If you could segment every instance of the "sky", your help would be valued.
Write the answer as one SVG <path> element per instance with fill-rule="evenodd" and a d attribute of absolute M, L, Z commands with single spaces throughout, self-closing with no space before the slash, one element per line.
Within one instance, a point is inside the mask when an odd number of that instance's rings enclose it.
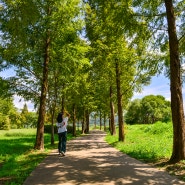
<path fill-rule="evenodd" d="M 25 101 L 24 98 L 20 97 L 21 96 L 14 95 L 14 101 L 13 101 L 16 108 L 20 109 L 19 110 L 23 109 L 24 104 L 26 103 L 28 108 L 28 112 L 29 111 L 31 112 L 36 110 L 34 110 L 34 106 L 32 102 L 30 101 Z M 8 69 L 8 70 L 0 72 L 0 76 L 4 78 L 7 78 L 15 75 L 15 73 L 13 69 Z"/>
<path fill-rule="evenodd" d="M 135 93 L 132 99 L 140 98 L 138 99 L 140 99 L 144 97 L 145 96 L 153 94 L 154 95 L 160 95 L 164 96 L 166 100 L 170 100 L 170 80 L 163 75 L 158 75 L 160 76 L 156 76 L 152 77 L 152 79 L 150 85 L 146 86 L 144 86 L 143 91 L 140 93 Z"/>
<path fill-rule="evenodd" d="M 167 78 L 163 75 L 158 75 L 160 76 L 156 76 L 152 77 L 152 78 L 151 82 L 149 86 L 146 86 L 144 87 L 142 92 L 140 93 L 135 93 L 132 99 L 132 100 L 138 98 L 140 99 L 144 97 L 145 96 L 153 94 L 154 95 L 160 95 L 164 96 L 166 100 L 170 101 L 171 100 L 170 83 L 170 79 Z M 183 106 L 185 110 L 185 89 L 184 85 L 185 85 L 184 83 L 182 88 L 183 102 Z"/>

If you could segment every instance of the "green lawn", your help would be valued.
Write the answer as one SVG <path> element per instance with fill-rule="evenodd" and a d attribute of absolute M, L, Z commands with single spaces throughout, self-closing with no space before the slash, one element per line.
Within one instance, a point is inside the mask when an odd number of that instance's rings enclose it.
<path fill-rule="evenodd" d="M 118 135 L 112 136 L 109 134 L 107 135 L 106 140 L 108 143 L 114 146 L 121 151 L 128 154 L 133 157 L 141 160 L 150 161 L 157 160 L 160 158 L 169 158 L 171 154 L 173 138 L 172 131 L 172 127 L 171 123 L 163 123 L 159 122 L 159 123 L 147 125 L 126 125 L 125 128 L 125 142 L 117 142 L 118 140 Z M 117 129 L 117 134 L 118 134 L 118 130 Z"/>
<path fill-rule="evenodd" d="M 19 185 L 23 184 L 23 183 L 26 178 L 33 170 L 45 157 L 51 149 L 57 148 L 58 141 L 58 137 L 56 133 L 55 138 L 55 145 L 53 146 L 50 145 L 50 134 L 45 134 L 44 136 L 45 146 L 45 150 L 41 152 L 42 151 L 33 150 L 34 145 L 36 136 L 36 129 L 14 129 L 16 130 L 3 131 L 5 130 L 0 130 L 0 184 L 13 185 Z M 69 133 L 68 135 L 68 139 L 71 139 L 72 137 Z"/>

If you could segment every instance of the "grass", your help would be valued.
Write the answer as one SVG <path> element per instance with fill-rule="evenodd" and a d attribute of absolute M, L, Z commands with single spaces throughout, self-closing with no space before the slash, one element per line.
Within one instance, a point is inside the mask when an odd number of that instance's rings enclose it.
<path fill-rule="evenodd" d="M 107 134 L 106 139 L 107 142 L 122 152 L 129 155 L 130 156 L 139 160 L 142 161 L 146 162 L 158 167 L 162 168 L 166 170 L 171 174 L 176 175 L 181 179 L 185 181 L 185 161 L 182 161 L 178 163 L 173 165 L 167 163 L 172 153 L 173 134 L 172 133 L 172 123 L 168 123 L 156 122 L 158 123 L 147 125 L 126 125 L 125 128 L 125 141 L 123 142 L 118 142 L 118 128 L 117 130 L 117 134 L 114 136 L 109 135 L 111 134 Z"/>
<path fill-rule="evenodd" d="M 55 145 L 53 146 L 50 145 L 50 134 L 44 134 L 45 150 L 43 151 L 33 150 L 34 145 L 36 136 L 36 129 L 14 129 L 16 130 L 3 131 L 5 130 L 0 130 L 0 180 L 0 184 L 7 185 L 21 185 L 33 170 L 46 156 L 51 150 L 52 149 L 56 149 L 57 147 L 58 141 L 58 137 L 56 133 L 55 136 Z M 69 141 L 72 137 L 69 133 L 68 135 L 68 139 Z"/>

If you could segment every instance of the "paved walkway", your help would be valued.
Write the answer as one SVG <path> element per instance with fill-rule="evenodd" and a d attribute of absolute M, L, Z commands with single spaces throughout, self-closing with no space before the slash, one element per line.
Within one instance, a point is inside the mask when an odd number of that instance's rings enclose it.
<path fill-rule="evenodd" d="M 93 131 L 87 136 L 83 136 L 70 141 L 67 144 L 67 152 L 65 157 L 58 157 L 57 150 L 53 151 L 49 156 L 45 158 L 41 164 L 36 168 L 26 180 L 23 185 L 123 185 L 127 184 L 140 185 L 174 185 L 185 184 L 185 182 L 183 182 L 163 171 L 143 163 L 128 156 L 122 153 L 110 146 L 104 141 L 105 133 L 98 131 Z"/>

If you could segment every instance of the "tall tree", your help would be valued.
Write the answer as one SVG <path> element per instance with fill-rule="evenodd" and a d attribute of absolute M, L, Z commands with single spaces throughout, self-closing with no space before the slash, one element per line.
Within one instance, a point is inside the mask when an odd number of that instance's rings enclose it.
<path fill-rule="evenodd" d="M 60 50 L 60 46 L 70 42 L 74 35 L 72 25 L 77 24 L 79 9 L 79 1 L 74 0 L 72 1 L 50 0 L 38 1 L 18 0 L 16 1 L 2 1 L 3 7 L 1 14 L 1 30 L 2 32 L 1 37 L 4 42 L 1 45 L 1 49 L 2 55 L 1 60 L 1 64 L 10 64 L 16 66 L 17 72 L 17 77 L 11 80 L 12 84 L 11 84 L 16 93 L 23 96 L 27 99 L 32 99 L 39 108 L 39 114 L 37 128 L 37 133 L 35 145 L 35 149 L 44 149 L 44 125 L 46 109 L 46 101 L 48 90 L 48 77 L 50 74 L 49 68 L 52 60 L 59 63 L 55 56 L 61 54 Z M 65 53 L 63 52 L 63 58 L 65 58 Z M 63 62 L 67 62 L 66 58 Z M 61 48 L 67 50 L 67 48 Z M 62 55 L 59 59 L 59 61 L 62 57 Z"/>
<path fill-rule="evenodd" d="M 172 155 L 170 159 L 170 162 L 174 163 L 179 161 L 185 159 L 185 128 L 184 111 L 183 107 L 182 88 L 182 83 L 181 68 L 179 52 L 179 44 L 176 31 L 175 15 L 174 11 L 173 2 L 172 0 L 165 0 L 166 11 L 167 15 L 168 29 L 169 40 L 170 56 L 170 79 L 171 99 L 171 108 L 172 112 L 173 128 L 173 150 Z"/>
<path fill-rule="evenodd" d="M 170 162 L 176 162 L 184 158 L 185 152 L 184 139 L 185 135 L 183 102 L 182 95 L 182 83 L 181 64 L 183 64 L 183 59 L 181 62 L 180 58 L 184 56 L 184 49 L 183 45 L 184 39 L 184 14 L 185 16 L 184 7 L 184 0 L 180 0 L 174 1 L 170 0 L 158 1 L 147 0 L 145 1 L 137 0 L 133 0 L 133 3 L 135 14 L 138 18 L 140 20 L 147 26 L 150 31 L 151 43 L 151 48 L 159 54 L 159 56 L 156 64 L 161 67 L 158 68 L 160 71 L 165 69 L 166 75 L 170 77 L 171 99 L 171 104 L 172 118 L 174 130 L 174 135 L 173 150 Z M 179 22 L 176 25 L 176 19 Z M 179 48 L 181 52 L 181 56 L 179 52 Z M 167 21 L 165 20 L 167 16 Z"/>

